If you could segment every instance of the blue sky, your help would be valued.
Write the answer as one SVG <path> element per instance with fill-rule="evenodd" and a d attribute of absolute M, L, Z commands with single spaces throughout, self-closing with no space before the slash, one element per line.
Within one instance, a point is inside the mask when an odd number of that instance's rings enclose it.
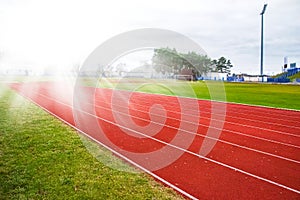
<path fill-rule="evenodd" d="M 255 74 L 259 74 L 260 50 L 260 27 L 261 19 L 259 14 L 262 9 L 264 3 L 269 3 L 264 17 L 265 27 L 265 54 L 264 71 L 268 74 L 280 72 L 284 56 L 288 56 L 289 62 L 296 62 L 300 66 L 300 0 L 270 0 L 266 1 L 254 0 L 187 0 L 183 1 L 157 0 L 145 1 L 131 0 L 119 1 L 115 0 L 105 1 L 81 0 L 82 1 L 60 0 L 45 1 L 41 0 L 0 0 L 0 68 L 18 68 L 22 67 L 35 69 L 44 68 L 67 68 L 82 62 L 90 52 L 104 41 L 117 34 L 139 28 L 159 28 L 172 30 L 185 35 L 197 42 L 207 53 L 212 58 L 224 56 L 230 59 L 234 65 L 233 72 Z"/>

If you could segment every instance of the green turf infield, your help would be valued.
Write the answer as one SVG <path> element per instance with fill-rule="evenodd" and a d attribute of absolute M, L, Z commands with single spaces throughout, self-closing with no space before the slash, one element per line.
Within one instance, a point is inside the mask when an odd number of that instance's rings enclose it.
<path fill-rule="evenodd" d="M 227 101 L 232 102 L 243 103 L 247 104 L 268 106 L 273 107 L 280 108 L 295 109 L 300 110 L 300 85 L 278 84 L 269 84 L 247 83 L 226 83 L 225 85 L 227 97 Z"/>
<path fill-rule="evenodd" d="M 180 195 L 158 183 L 149 176 L 120 161 L 109 152 L 103 149 L 81 136 L 74 130 L 36 106 L 0 84 L 0 199 L 183 199 Z M 99 157 L 106 162 L 113 162 L 110 166 L 115 165 L 137 173 L 129 173 L 111 168 L 94 158 Z M 89 148 L 93 148 L 94 156 L 91 155 L 83 143 L 89 143 Z"/>

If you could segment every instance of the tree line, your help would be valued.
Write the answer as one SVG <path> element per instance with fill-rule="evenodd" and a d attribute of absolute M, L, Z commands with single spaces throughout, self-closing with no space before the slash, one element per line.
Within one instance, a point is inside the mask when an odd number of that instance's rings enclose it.
<path fill-rule="evenodd" d="M 164 48 L 160 48 L 158 49 L 154 49 L 154 54 L 152 58 L 152 63 L 156 71 L 165 74 L 165 73 L 180 74 L 182 70 L 187 69 L 191 70 L 195 76 L 200 76 L 209 72 L 230 73 L 230 70 L 233 66 L 230 60 L 222 56 L 218 59 L 211 59 L 206 55 L 202 55 L 192 51 L 187 53 L 179 53 L 176 49 Z"/>

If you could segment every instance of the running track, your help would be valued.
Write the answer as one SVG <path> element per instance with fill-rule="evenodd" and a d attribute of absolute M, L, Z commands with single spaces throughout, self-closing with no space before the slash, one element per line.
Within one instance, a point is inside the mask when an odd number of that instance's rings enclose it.
<path fill-rule="evenodd" d="M 18 83 L 10 84 L 11 88 L 49 112 L 115 152 L 119 156 L 128 160 L 187 197 L 203 199 L 300 199 L 300 112 L 296 111 L 235 104 L 197 100 L 197 105 L 201 116 L 193 114 L 192 99 L 142 93 L 122 91 L 118 91 L 107 89 L 82 88 L 87 98 L 73 110 L 73 100 L 69 90 L 60 83 L 41 82 L 43 83 Z M 214 145 L 213 149 L 205 156 L 199 153 L 201 148 L 205 141 Z M 222 108 L 226 107 L 226 112 L 211 112 L 213 106 Z M 207 136 L 207 131 L 220 132 L 220 136 Z M 179 106 L 179 101 L 185 102 L 185 108 Z M 97 129 L 100 125 L 102 132 Z M 167 165 L 163 162 L 170 160 Z M 224 124 L 220 123 L 225 119 Z"/>

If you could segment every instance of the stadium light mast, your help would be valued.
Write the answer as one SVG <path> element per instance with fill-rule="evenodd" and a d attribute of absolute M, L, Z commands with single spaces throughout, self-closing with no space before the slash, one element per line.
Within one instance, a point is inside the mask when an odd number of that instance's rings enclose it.
<path fill-rule="evenodd" d="M 264 4 L 264 6 L 262 12 L 260 13 L 261 17 L 261 52 L 260 67 L 260 72 L 262 80 L 263 83 L 263 16 L 266 10 L 267 4 Z"/>

